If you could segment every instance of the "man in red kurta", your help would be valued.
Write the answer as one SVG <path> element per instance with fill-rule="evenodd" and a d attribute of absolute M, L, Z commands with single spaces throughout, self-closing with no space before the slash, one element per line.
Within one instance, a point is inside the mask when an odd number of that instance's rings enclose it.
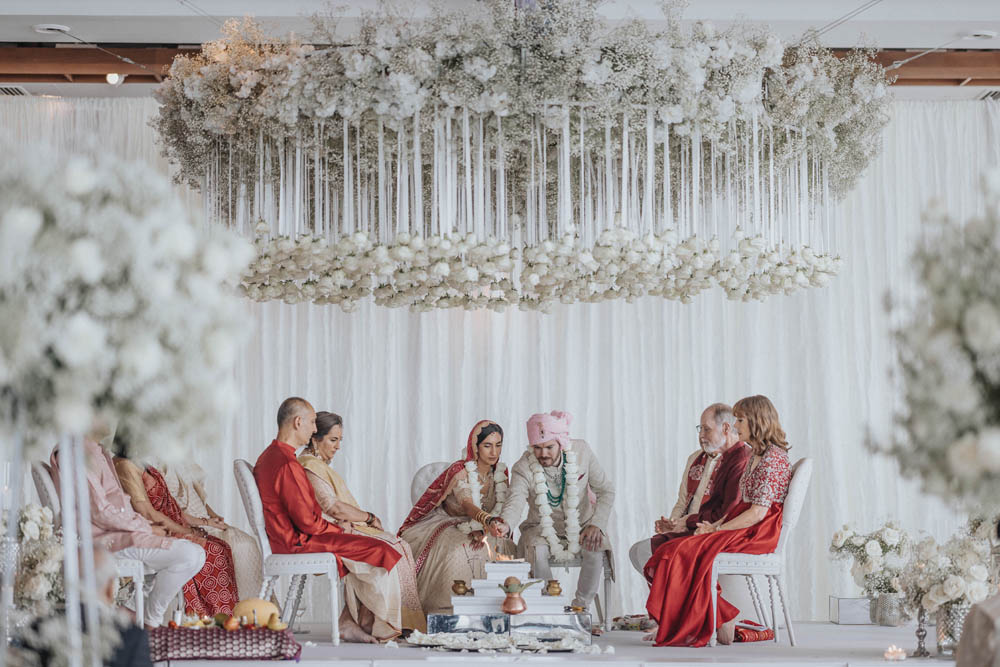
<path fill-rule="evenodd" d="M 390 572 L 402 556 L 387 543 L 364 535 L 345 533 L 339 526 L 325 519 L 305 471 L 295 456 L 295 450 L 308 442 L 315 430 L 315 410 L 306 400 L 293 397 L 283 402 L 278 412 L 278 435 L 259 457 L 254 468 L 254 475 L 260 495 L 265 517 L 265 526 L 272 551 L 277 554 L 314 553 L 331 553 L 336 556 L 341 577 L 349 572 L 342 559 L 365 564 Z M 341 630 L 345 640 L 374 641 L 370 633 L 371 611 L 362 607 L 356 619 L 347 613 L 352 604 L 348 604 L 341 621 Z M 371 568 L 364 568 L 368 589 L 382 588 L 385 582 L 373 583 Z M 354 621 L 358 624 L 364 635 L 357 635 Z M 392 576 L 393 581 L 398 589 L 398 577 Z"/>
<path fill-rule="evenodd" d="M 702 414 L 699 429 L 699 449 L 689 459 L 682 480 L 677 502 L 669 519 L 662 517 L 655 522 L 656 535 L 632 545 L 629 554 L 634 568 L 641 573 L 650 556 L 660 545 L 674 538 L 693 534 L 700 522 L 713 523 L 723 518 L 739 501 L 739 483 L 751 454 L 750 447 L 739 440 L 731 407 L 720 402 L 707 407 Z"/>

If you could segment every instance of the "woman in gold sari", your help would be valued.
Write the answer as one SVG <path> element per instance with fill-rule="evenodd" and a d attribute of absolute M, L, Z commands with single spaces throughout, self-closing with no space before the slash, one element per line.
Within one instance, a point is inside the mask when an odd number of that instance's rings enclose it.
<path fill-rule="evenodd" d="M 343 443 L 343 422 L 339 415 L 328 412 L 318 412 L 316 418 L 316 433 L 297 460 L 302 464 L 313 487 L 316 497 L 328 520 L 338 523 L 346 532 L 361 534 L 382 540 L 390 544 L 403 556 L 394 569 L 399 575 L 401 601 L 384 601 L 387 605 L 399 604 L 401 608 L 401 620 L 403 629 L 426 631 L 426 618 L 421 606 L 416 584 L 414 561 L 409 545 L 403 540 L 382 530 L 381 522 L 375 514 L 362 509 L 343 479 L 329 464 Z"/>

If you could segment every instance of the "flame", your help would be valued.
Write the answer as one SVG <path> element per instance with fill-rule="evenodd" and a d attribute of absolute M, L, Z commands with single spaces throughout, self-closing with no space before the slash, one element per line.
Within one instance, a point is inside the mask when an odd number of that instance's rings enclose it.
<path fill-rule="evenodd" d="M 488 562 L 495 562 L 494 554 L 491 548 L 486 535 L 484 534 L 482 538 L 482 541 L 486 548 L 488 557 Z"/>

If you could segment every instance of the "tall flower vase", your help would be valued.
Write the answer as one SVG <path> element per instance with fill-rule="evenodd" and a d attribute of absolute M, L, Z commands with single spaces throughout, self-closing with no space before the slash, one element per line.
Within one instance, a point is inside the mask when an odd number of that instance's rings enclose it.
<path fill-rule="evenodd" d="M 964 601 L 959 603 L 955 603 L 941 608 L 936 612 L 937 652 L 939 656 L 953 656 L 961 638 L 962 630 L 965 620 L 972 607 L 970 603 Z"/>
<path fill-rule="evenodd" d="M 890 593 L 881 593 L 870 600 L 870 618 L 872 622 L 880 626 L 897 627 L 905 623 L 906 617 L 903 609 L 902 600 L 898 595 Z"/>

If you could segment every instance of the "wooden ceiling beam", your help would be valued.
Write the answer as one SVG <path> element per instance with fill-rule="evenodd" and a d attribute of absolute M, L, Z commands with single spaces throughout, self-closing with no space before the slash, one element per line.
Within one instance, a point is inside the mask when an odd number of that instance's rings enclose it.
<path fill-rule="evenodd" d="M 89 47 L 73 48 L 27 47 L 6 46 L 0 48 L 0 73 L 25 75 L 42 74 L 78 74 L 103 75 L 112 72 L 134 75 L 162 75 L 166 73 L 175 56 L 182 53 L 191 53 L 192 50 L 160 47 L 142 48 L 109 48 L 114 53 L 139 64 L 132 65 L 98 49 Z"/>

